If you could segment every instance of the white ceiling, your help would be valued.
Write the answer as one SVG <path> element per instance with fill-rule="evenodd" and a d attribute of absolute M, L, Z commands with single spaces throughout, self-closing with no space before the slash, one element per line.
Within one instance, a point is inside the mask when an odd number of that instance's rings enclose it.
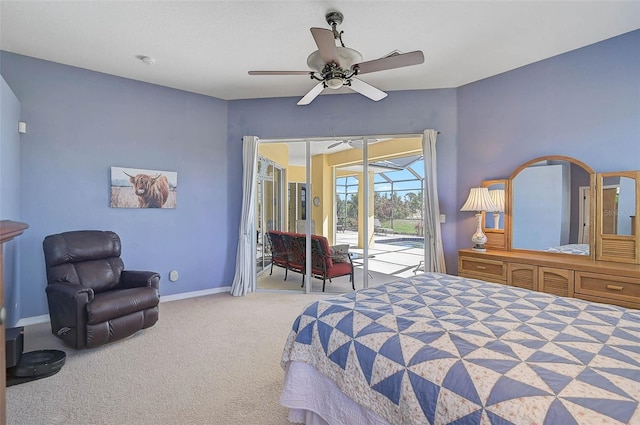
<path fill-rule="evenodd" d="M 248 70 L 307 70 L 306 57 L 316 49 L 309 27 L 329 28 L 324 17 L 328 10 L 340 10 L 346 18 L 340 27 L 345 45 L 361 52 L 365 61 L 379 58 L 397 49 L 403 52 L 422 50 L 426 59 L 423 65 L 362 75 L 362 79 L 384 91 L 456 87 L 640 28 L 640 1 L 634 1 L 308 1 L 113 1 L 1 1 L 0 13 L 0 48 L 7 51 L 228 100 L 266 97 L 303 96 L 315 83 L 305 76 L 248 76 Z M 155 65 L 149 66 L 136 59 L 137 54 L 155 58 Z"/>

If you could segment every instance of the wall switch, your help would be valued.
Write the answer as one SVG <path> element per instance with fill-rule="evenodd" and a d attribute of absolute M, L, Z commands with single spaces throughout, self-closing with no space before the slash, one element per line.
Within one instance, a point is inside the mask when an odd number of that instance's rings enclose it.
<path fill-rule="evenodd" d="M 440 214 L 440 215 L 439 219 L 440 223 L 445 223 L 446 221 L 446 215 L 444 214 Z"/>
<path fill-rule="evenodd" d="M 179 275 L 177 270 L 174 270 L 169 273 L 169 280 L 172 282 L 178 281 Z"/>

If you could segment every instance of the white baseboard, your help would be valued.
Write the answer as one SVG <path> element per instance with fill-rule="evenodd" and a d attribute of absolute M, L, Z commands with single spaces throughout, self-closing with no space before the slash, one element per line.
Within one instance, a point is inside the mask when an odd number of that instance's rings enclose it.
<path fill-rule="evenodd" d="M 209 295 L 221 293 L 230 293 L 231 289 L 231 285 L 222 287 L 204 290 L 182 293 L 170 295 L 165 295 L 160 297 L 160 302 L 166 302 L 179 300 L 183 299 L 192 298 Z"/>
<path fill-rule="evenodd" d="M 161 303 L 209 295 L 221 293 L 230 293 L 231 285 L 222 287 L 204 290 L 161 296 L 160 301 Z M 48 314 L 46 315 L 34 316 L 20 319 L 16 324 L 15 327 L 19 327 L 49 322 L 50 318 Z"/>

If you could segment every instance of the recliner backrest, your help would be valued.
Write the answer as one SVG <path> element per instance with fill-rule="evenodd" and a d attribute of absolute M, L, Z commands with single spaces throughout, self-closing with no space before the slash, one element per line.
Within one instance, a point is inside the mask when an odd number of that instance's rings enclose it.
<path fill-rule="evenodd" d="M 120 282 L 120 278 L 124 265 L 121 257 L 121 244 L 119 236 L 115 233 L 110 231 L 82 230 L 61 233 L 45 237 L 43 245 L 48 283 L 63 282 L 68 282 L 92 289 L 97 293 L 112 289 Z"/>

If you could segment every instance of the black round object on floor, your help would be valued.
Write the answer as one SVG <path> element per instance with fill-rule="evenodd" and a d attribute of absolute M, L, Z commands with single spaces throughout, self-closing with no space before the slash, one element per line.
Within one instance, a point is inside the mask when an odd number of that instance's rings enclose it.
<path fill-rule="evenodd" d="M 42 377 L 50 376 L 56 373 L 61 369 L 65 362 L 66 356 L 65 352 L 58 350 L 41 350 L 23 353 L 17 365 L 11 368 L 7 369 L 7 377 L 38 379 Z"/>

